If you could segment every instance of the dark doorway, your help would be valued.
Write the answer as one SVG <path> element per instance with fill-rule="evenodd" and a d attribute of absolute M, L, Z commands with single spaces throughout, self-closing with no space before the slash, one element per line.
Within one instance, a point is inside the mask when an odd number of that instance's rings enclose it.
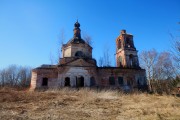
<path fill-rule="evenodd" d="M 42 81 L 42 86 L 48 86 L 48 78 L 43 78 Z"/>
<path fill-rule="evenodd" d="M 91 77 L 90 80 L 90 86 L 95 86 L 96 84 L 95 78 L 93 77 Z"/>
<path fill-rule="evenodd" d="M 123 77 L 118 77 L 118 81 L 119 85 L 123 85 L 124 84 Z"/>
<path fill-rule="evenodd" d="M 76 80 L 76 86 L 79 87 L 84 87 L 84 77 L 80 76 L 82 77 L 78 77 Z"/>
<path fill-rule="evenodd" d="M 66 77 L 64 82 L 64 86 L 69 87 L 70 85 L 70 78 L 68 77 Z"/>

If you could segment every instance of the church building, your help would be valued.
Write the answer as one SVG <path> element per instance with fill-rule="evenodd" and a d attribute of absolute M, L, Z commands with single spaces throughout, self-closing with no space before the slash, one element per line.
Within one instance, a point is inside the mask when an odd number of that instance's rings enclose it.
<path fill-rule="evenodd" d="M 42 65 L 32 70 L 31 84 L 30 89 L 32 90 L 40 88 L 56 88 L 69 87 L 78 88 L 82 87 L 107 88 L 115 88 L 124 90 L 129 89 L 140 89 L 147 86 L 146 75 L 145 70 L 140 68 L 138 58 L 137 51 L 134 45 L 133 35 L 126 33 L 126 30 L 122 30 L 120 34 L 117 38 L 115 42 L 116 42 L 116 61 L 117 67 L 98 67 L 96 61 L 92 56 L 92 48 L 86 41 L 81 38 L 81 34 L 80 25 L 77 21 L 74 25 L 74 34 L 73 38 L 68 41 L 67 43 L 62 45 L 62 57 L 57 65 Z"/>

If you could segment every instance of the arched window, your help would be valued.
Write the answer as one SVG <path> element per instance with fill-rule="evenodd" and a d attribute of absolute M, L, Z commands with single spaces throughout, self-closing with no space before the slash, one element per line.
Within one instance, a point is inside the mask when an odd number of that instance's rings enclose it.
<path fill-rule="evenodd" d="M 84 55 L 82 51 L 77 51 L 75 54 L 76 57 L 84 57 Z"/>
<path fill-rule="evenodd" d="M 129 56 L 129 63 L 130 67 L 133 67 L 134 66 L 133 61 L 133 55 L 131 53 Z"/>
<path fill-rule="evenodd" d="M 126 38 L 126 47 L 130 48 L 134 48 L 134 46 L 133 39 L 131 38 Z"/>
<path fill-rule="evenodd" d="M 42 79 L 42 86 L 48 86 L 48 77 L 47 79 L 46 77 Z"/>
<path fill-rule="evenodd" d="M 64 82 L 64 86 L 68 86 L 66 87 L 70 86 L 70 78 L 68 77 L 66 77 Z"/>
<path fill-rule="evenodd" d="M 95 78 L 93 77 L 91 77 L 90 80 L 90 86 L 95 86 L 96 84 Z"/>
<path fill-rule="evenodd" d="M 129 49 L 131 46 L 131 42 L 129 38 L 126 38 L 126 45 Z"/>

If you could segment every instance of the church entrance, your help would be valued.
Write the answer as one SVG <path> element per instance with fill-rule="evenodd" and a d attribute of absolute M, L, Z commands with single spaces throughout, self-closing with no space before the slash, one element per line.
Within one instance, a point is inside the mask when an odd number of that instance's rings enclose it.
<path fill-rule="evenodd" d="M 76 77 L 76 86 L 79 87 L 84 87 L 84 77 L 80 76 L 82 77 Z"/>
<path fill-rule="evenodd" d="M 69 87 L 70 85 L 70 78 L 68 77 L 66 77 L 64 82 L 64 86 Z"/>

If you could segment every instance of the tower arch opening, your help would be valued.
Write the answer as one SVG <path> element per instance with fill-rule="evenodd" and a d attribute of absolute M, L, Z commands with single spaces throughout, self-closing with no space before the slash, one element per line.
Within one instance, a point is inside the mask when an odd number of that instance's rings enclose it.
<path fill-rule="evenodd" d="M 84 57 L 84 53 L 82 51 L 78 51 L 75 53 L 75 57 Z"/>
<path fill-rule="evenodd" d="M 129 66 L 131 67 L 135 66 L 134 65 L 133 59 L 134 57 L 131 53 L 129 56 Z"/>

